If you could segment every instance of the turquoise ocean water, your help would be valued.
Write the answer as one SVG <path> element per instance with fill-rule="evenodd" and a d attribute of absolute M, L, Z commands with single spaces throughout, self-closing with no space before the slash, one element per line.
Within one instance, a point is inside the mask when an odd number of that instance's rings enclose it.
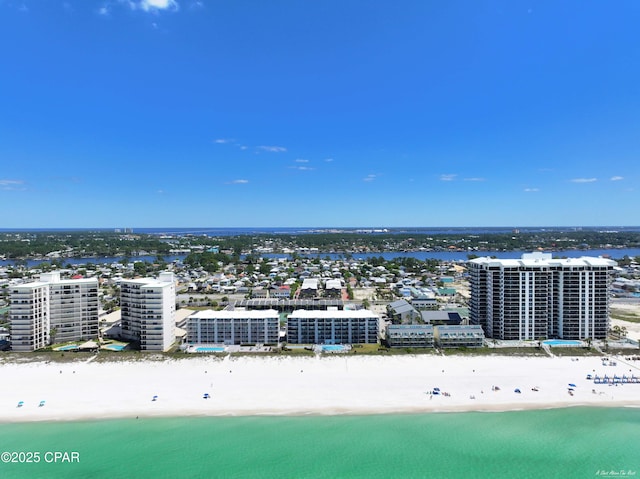
<path fill-rule="evenodd" d="M 0 451 L 5 462 L 8 452 L 24 452 L 9 459 L 26 460 L 28 453 L 39 453 L 40 463 L 0 462 L 0 478 L 331 478 L 563 478 L 640 477 L 640 408 L 569 408 L 563 409 L 490 413 L 444 413 L 417 415 L 270 417 L 217 417 L 107 420 L 103 421 L 0 424 Z M 77 453 L 80 462 L 62 462 L 53 455 L 57 452 Z"/>

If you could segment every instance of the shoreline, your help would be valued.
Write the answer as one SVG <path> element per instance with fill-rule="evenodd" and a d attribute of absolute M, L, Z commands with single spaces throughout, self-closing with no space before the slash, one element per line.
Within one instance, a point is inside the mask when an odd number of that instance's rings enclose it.
<path fill-rule="evenodd" d="M 640 363 L 617 360 L 615 366 L 604 363 L 601 357 L 523 357 L 501 356 L 480 357 L 407 355 L 392 357 L 368 357 L 258 358 L 248 357 L 216 359 L 200 358 L 181 360 L 92 363 L 40 363 L 0 364 L 0 375 L 5 381 L 5 391 L 0 399 L 0 423 L 78 421 L 113 419 L 188 417 L 211 417 L 350 416 L 474 412 L 498 412 L 575 407 L 640 407 L 640 384 L 602 385 L 586 379 L 586 374 L 640 376 Z M 442 393 L 432 394 L 437 387 Z"/>
<path fill-rule="evenodd" d="M 71 418 L 43 418 L 20 420 L 11 420 L 1 419 L 0 424 L 45 424 L 95 422 L 124 420 L 145 420 L 166 419 L 225 418 L 229 419 L 234 418 L 240 419 L 245 418 L 310 418 L 333 417 L 362 417 L 395 416 L 437 415 L 452 414 L 476 413 L 489 414 L 512 413 L 531 411 L 540 411 L 581 408 L 586 409 L 640 409 L 639 401 L 629 401 L 624 403 L 598 404 L 582 404 L 541 406 L 536 404 L 524 405 L 511 409 L 495 409 L 491 408 L 481 409 L 441 409 L 435 410 L 431 409 L 408 411 L 410 410 L 365 411 L 349 412 L 351 411 L 281 412 L 276 413 L 262 412 L 250 413 L 206 414 L 198 413 L 177 415 L 173 414 L 136 415 L 92 416 L 75 416 Z"/>

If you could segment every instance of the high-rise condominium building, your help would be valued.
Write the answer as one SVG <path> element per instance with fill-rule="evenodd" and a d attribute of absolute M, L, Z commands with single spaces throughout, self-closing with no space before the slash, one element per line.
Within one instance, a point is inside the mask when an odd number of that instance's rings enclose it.
<path fill-rule="evenodd" d="M 167 351 L 175 341 L 175 280 L 172 272 L 163 272 L 157 279 L 151 278 L 124 280 L 120 282 L 121 292 L 120 300 L 121 308 L 121 335 L 126 340 L 139 342 L 140 350 L 153 351 Z"/>
<path fill-rule="evenodd" d="M 606 339 L 609 323 L 609 292 L 612 271 L 616 264 L 614 261 L 602 258 L 587 257 L 567 259 L 552 259 L 552 254 L 533 253 L 522 255 L 522 259 L 475 258 L 467 263 L 471 288 L 470 313 L 471 323 L 481 325 L 489 338 L 509 340 L 536 340 L 541 338 L 584 339 Z"/>
<path fill-rule="evenodd" d="M 13 351 L 33 351 L 47 346 L 52 342 L 58 343 L 72 341 L 79 341 L 97 338 L 99 309 L 98 292 L 98 280 L 94 278 L 61 280 L 59 271 L 40 275 L 40 281 L 13 286 L 11 290 L 10 320 L 11 324 L 11 346 Z"/>

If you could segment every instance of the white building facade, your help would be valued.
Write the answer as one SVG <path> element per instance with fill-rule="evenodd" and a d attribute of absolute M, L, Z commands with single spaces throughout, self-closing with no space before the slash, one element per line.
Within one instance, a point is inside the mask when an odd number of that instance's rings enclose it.
<path fill-rule="evenodd" d="M 176 295 L 174 274 L 170 272 L 163 272 L 157 279 L 147 278 L 120 281 L 121 325 L 121 335 L 123 339 L 138 342 L 141 350 L 146 351 L 167 351 L 175 341 L 175 305 Z"/>
<path fill-rule="evenodd" d="M 98 337 L 99 306 L 98 293 L 98 280 L 94 278 L 84 279 L 61 279 L 59 271 L 40 275 L 40 281 L 18 285 L 11 288 L 10 320 L 11 324 L 11 345 L 13 351 L 33 351 L 47 346 L 52 342 L 58 343 L 94 339 Z"/>
<path fill-rule="evenodd" d="M 369 310 L 297 310 L 288 316 L 287 327 L 287 342 L 293 344 L 354 344 L 377 343 L 379 336 L 379 317 Z"/>
<path fill-rule="evenodd" d="M 471 288 L 470 313 L 471 324 L 481 325 L 488 338 L 511 340 L 537 340 L 541 338 L 582 339 L 605 339 L 609 325 L 609 291 L 611 283 L 611 273 L 616 263 L 608 259 L 588 257 L 564 259 L 553 259 L 551 254 L 532 253 L 523 255 L 521 260 L 509 259 L 475 258 L 467 263 Z"/>
<path fill-rule="evenodd" d="M 268 310 L 248 310 L 218 311 L 208 310 L 195 313 L 187 318 L 187 343 L 192 344 L 223 344 L 228 345 L 251 344 L 277 344 L 279 337 L 279 315 L 276 310 L 270 309 Z"/>
<path fill-rule="evenodd" d="M 98 280 L 94 278 L 60 280 L 59 273 L 41 274 L 41 280 L 49 281 L 50 323 L 52 335 L 51 341 L 57 343 L 93 339 L 98 338 L 99 320 Z"/>
<path fill-rule="evenodd" d="M 15 286 L 11 288 L 10 312 L 11 336 L 11 347 L 13 351 L 24 352 L 34 351 L 49 346 L 50 325 L 49 306 L 49 284 L 41 282 L 34 282 Z"/>

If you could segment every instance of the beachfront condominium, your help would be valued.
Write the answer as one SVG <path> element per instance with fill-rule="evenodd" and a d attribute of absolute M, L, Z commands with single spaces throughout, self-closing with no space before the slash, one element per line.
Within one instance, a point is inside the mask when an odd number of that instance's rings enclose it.
<path fill-rule="evenodd" d="M 142 351 L 167 351 L 175 341 L 175 280 L 172 272 L 162 272 L 158 278 L 143 278 L 120 281 L 121 327 L 121 335 L 123 339 L 137 342 Z"/>
<path fill-rule="evenodd" d="M 602 258 L 588 257 L 564 259 L 553 259 L 551 254 L 545 253 L 522 254 L 522 259 L 475 258 L 467 263 L 471 286 L 470 315 L 471 323 L 482 326 L 487 337 L 506 340 L 536 340 L 542 338 L 578 339 L 606 339 L 609 323 L 609 292 L 612 270 L 617 265 L 614 261 Z"/>
<path fill-rule="evenodd" d="M 27 352 L 43 348 L 49 345 L 50 329 L 49 304 L 49 284 L 42 282 L 33 282 L 14 286 L 10 290 L 11 297 L 10 304 L 11 345 L 12 351 Z"/>
<path fill-rule="evenodd" d="M 379 336 L 379 316 L 368 310 L 344 310 L 331 309 L 327 310 L 296 310 L 288 316 L 287 327 L 287 342 L 293 344 L 346 344 L 377 343 Z"/>
<path fill-rule="evenodd" d="M 276 310 L 270 309 L 268 310 L 227 310 L 219 311 L 207 310 L 196 312 L 187 318 L 187 342 L 191 344 L 224 344 L 228 345 L 249 344 L 277 344 L 279 336 L 279 315 Z"/>
<path fill-rule="evenodd" d="M 41 274 L 39 281 L 17 285 L 11 288 L 10 320 L 11 324 L 11 346 L 13 351 L 33 351 L 47 346 L 51 343 L 59 343 L 95 339 L 98 335 L 98 280 L 94 278 L 66 279 L 62 280 L 59 272 Z"/>

